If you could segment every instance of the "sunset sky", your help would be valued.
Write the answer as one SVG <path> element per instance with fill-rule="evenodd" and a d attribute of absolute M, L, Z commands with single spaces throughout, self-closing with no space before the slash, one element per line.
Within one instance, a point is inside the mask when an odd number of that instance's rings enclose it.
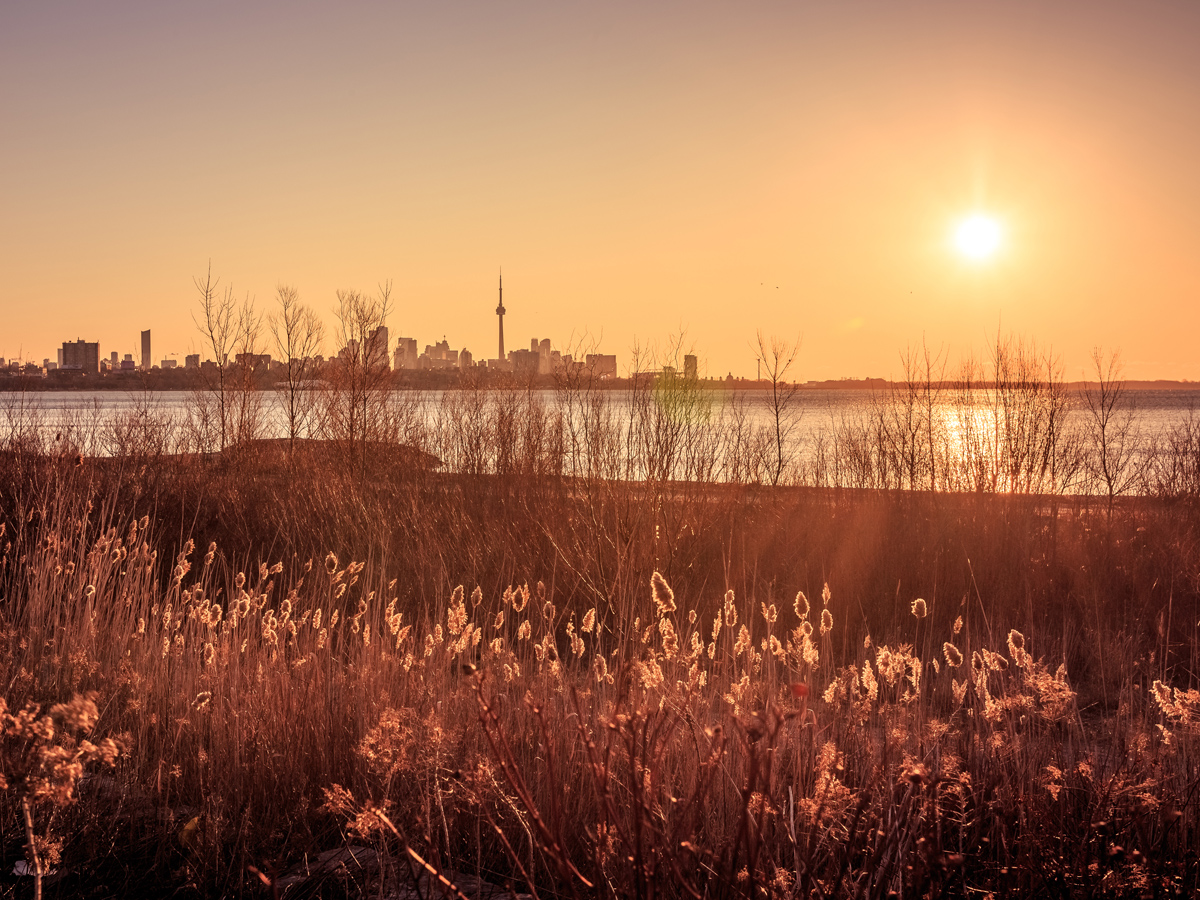
<path fill-rule="evenodd" d="M 1200 4 L 1145 2 L 540 3 L 495 1 L 434 3 L 4 3 L 0 8 L 0 356 L 51 357 L 64 339 L 100 340 L 102 354 L 134 352 L 139 329 L 152 328 L 155 360 L 197 349 L 194 278 L 207 267 L 266 312 L 281 281 L 330 319 L 335 290 L 393 281 L 397 305 L 390 332 L 495 356 L 496 271 L 503 265 L 508 348 L 547 336 L 560 348 L 588 333 L 627 364 L 630 344 L 660 341 L 683 328 L 711 375 L 752 374 L 754 332 L 803 338 L 800 378 L 896 375 L 901 348 L 924 339 L 958 357 L 1001 329 L 1051 345 L 1078 378 L 1094 345 L 1122 348 L 1128 377 L 1200 379 Z M 973 212 L 990 215 L 1001 231 L 995 254 L 976 261 L 955 247 L 954 227 Z"/>

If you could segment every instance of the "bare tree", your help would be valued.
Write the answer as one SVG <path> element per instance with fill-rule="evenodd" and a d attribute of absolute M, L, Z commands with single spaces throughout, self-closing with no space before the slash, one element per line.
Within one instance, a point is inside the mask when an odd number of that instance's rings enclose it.
<path fill-rule="evenodd" d="M 760 330 L 757 336 L 756 358 L 770 383 L 770 391 L 767 400 L 769 450 L 766 469 L 771 484 L 778 485 L 791 461 L 794 452 L 793 435 L 800 421 L 799 385 L 786 379 L 798 356 L 801 344 L 799 336 L 793 341 L 786 341 L 776 337 L 766 338 Z"/>
<path fill-rule="evenodd" d="M 193 320 L 202 337 L 206 351 L 210 351 L 215 362 L 215 370 L 202 366 L 200 371 L 204 386 L 195 396 L 197 414 L 201 422 L 201 443 L 206 449 L 211 443 L 209 436 L 214 430 L 218 438 L 218 449 L 224 451 L 229 439 L 229 415 L 226 379 L 228 357 L 236 342 L 235 302 L 231 290 L 227 289 L 223 295 L 218 293 L 219 280 L 212 277 L 210 261 L 205 277 L 192 279 L 200 295 L 198 314 L 193 312 Z"/>
<path fill-rule="evenodd" d="M 1083 393 L 1084 405 L 1088 415 L 1091 449 L 1088 467 L 1094 484 L 1103 490 L 1107 498 L 1108 517 L 1111 518 L 1115 497 L 1126 492 L 1133 486 L 1137 473 L 1133 463 L 1139 436 L 1135 412 L 1129 401 L 1125 383 L 1121 377 L 1123 368 L 1119 351 L 1114 351 L 1106 357 L 1100 348 L 1094 348 L 1092 359 L 1098 383 L 1086 385 Z"/>
<path fill-rule="evenodd" d="M 280 284 L 276 292 L 277 310 L 268 320 L 276 352 L 286 368 L 280 392 L 288 433 L 289 446 L 294 447 L 296 439 L 311 430 L 315 393 L 307 383 L 315 373 L 315 357 L 320 349 L 324 331 L 323 324 L 313 310 L 301 302 L 297 290 L 292 286 Z"/>
<path fill-rule="evenodd" d="M 350 453 L 357 456 L 360 464 L 364 464 L 367 442 L 385 440 L 391 435 L 389 409 L 390 370 L 385 326 L 392 309 L 390 281 L 381 285 L 377 297 L 352 290 L 338 290 L 335 312 L 337 323 L 335 336 L 340 348 L 338 355 L 329 364 L 329 386 L 325 394 L 323 426 L 330 437 L 345 443 Z"/>
<path fill-rule="evenodd" d="M 1194 498 L 1200 497 L 1200 416 L 1195 408 L 1190 408 L 1185 419 L 1178 422 L 1165 433 L 1157 436 L 1148 454 L 1146 493 L 1152 496 L 1171 498 L 1189 497 Z"/>
<path fill-rule="evenodd" d="M 240 302 L 235 298 L 231 285 L 219 293 L 219 279 L 213 279 L 210 262 L 204 278 L 193 278 L 200 297 L 192 319 L 202 336 L 204 349 L 212 354 L 215 367 L 201 366 L 202 387 L 193 396 L 195 421 L 191 426 L 203 448 L 212 447 L 214 435 L 220 452 L 236 442 L 254 438 L 261 424 L 261 405 L 253 370 L 231 365 L 230 355 L 257 353 L 260 318 L 255 315 L 252 299 L 248 296 Z"/>
<path fill-rule="evenodd" d="M 944 350 L 931 351 L 923 339 L 920 350 L 910 347 L 900 354 L 902 379 L 893 383 L 888 394 L 874 396 L 877 407 L 873 412 L 886 483 L 894 478 L 896 486 L 917 491 L 923 484 L 932 491 L 937 489 L 939 474 L 942 470 L 938 456 L 942 445 L 944 425 L 940 405 L 940 395 L 945 377 Z"/>
<path fill-rule="evenodd" d="M 248 294 L 238 307 L 234 373 L 233 436 L 235 443 L 247 444 L 260 436 L 263 423 L 263 395 L 259 388 L 262 378 L 267 374 L 265 361 L 262 357 L 260 339 L 262 316 L 255 311 L 253 300 Z"/>

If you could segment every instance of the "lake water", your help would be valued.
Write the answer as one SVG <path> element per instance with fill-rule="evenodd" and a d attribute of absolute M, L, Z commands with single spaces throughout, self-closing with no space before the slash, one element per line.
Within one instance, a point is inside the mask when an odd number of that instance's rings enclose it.
<path fill-rule="evenodd" d="M 137 422 L 163 428 L 178 436 L 197 403 L 192 392 L 63 392 L 0 393 L 0 442 L 19 431 L 38 434 L 48 447 L 57 439 L 92 456 L 114 452 L 116 431 Z M 702 389 L 682 397 L 651 395 L 650 406 L 638 406 L 627 391 L 605 391 L 598 394 L 613 420 L 626 430 L 636 410 L 654 415 L 686 418 L 689 436 L 720 432 L 726 436 L 737 421 L 747 431 L 767 434 L 774 425 L 768 391 L 707 391 Z M 859 427 L 860 443 L 869 443 L 869 423 L 881 421 L 881 411 L 892 409 L 893 425 L 903 419 L 888 393 L 863 390 L 803 390 L 798 392 L 789 443 L 795 459 L 807 461 L 842 437 L 841 453 L 845 454 L 845 437 Z M 1008 425 L 994 397 L 984 390 L 966 398 L 946 389 L 930 410 L 945 459 L 982 454 L 999 455 L 997 434 L 1020 424 Z M 1200 389 L 1196 390 L 1128 390 L 1117 421 L 1128 419 L 1133 423 L 1129 439 L 1136 456 L 1195 414 L 1200 417 Z M 454 455 L 439 443 L 440 422 L 464 418 L 463 394 L 435 391 L 393 393 L 396 403 L 409 406 L 415 421 L 425 426 L 423 443 L 454 469 Z M 261 392 L 263 437 L 286 437 L 287 429 L 280 394 Z M 1063 433 L 1086 434 L 1091 421 L 1081 395 L 1072 394 L 1063 415 Z M 549 411 L 562 402 L 553 390 L 521 395 Z"/>
<path fill-rule="evenodd" d="M 193 393 L 186 391 L 132 392 L 102 391 L 53 391 L 16 393 L 0 391 L 0 422 L 24 411 L 46 413 L 53 419 L 83 413 L 110 416 L 148 407 L 169 414 L 183 414 L 193 404 Z M 1200 414 L 1200 388 L 1168 390 L 1128 390 L 1125 395 L 1140 422 L 1152 431 L 1159 431 L 1187 418 L 1193 410 Z M 820 422 L 858 414 L 874 407 L 887 396 L 881 392 L 858 389 L 834 390 L 805 390 L 799 392 L 798 405 L 810 427 L 819 427 Z M 728 391 L 718 390 L 707 395 L 715 408 L 734 400 L 742 402 L 757 416 L 766 416 L 769 404 L 768 392 L 755 390 Z M 444 395 L 441 391 L 397 392 L 397 396 L 417 396 L 424 404 L 437 404 Z M 283 422 L 278 395 L 269 391 L 262 394 L 268 401 L 268 416 Z M 534 391 L 548 406 L 556 403 L 556 393 L 551 390 Z M 611 391 L 606 394 L 618 405 L 628 404 L 628 395 L 622 391 Z M 950 391 L 942 393 L 943 401 L 949 400 Z"/>

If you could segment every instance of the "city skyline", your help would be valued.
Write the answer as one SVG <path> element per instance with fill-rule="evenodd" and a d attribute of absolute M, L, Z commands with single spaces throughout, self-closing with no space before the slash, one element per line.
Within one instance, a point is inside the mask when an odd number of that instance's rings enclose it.
<path fill-rule="evenodd" d="M 500 261 L 510 270 L 510 332 L 548 334 L 561 345 L 587 334 L 618 355 L 683 330 L 714 372 L 753 376 L 755 333 L 802 338 L 801 378 L 897 375 L 899 351 L 924 339 L 955 358 L 983 347 L 999 328 L 1055 348 L 1072 379 L 1087 371 L 1092 347 L 1121 348 L 1129 378 L 1200 378 L 1190 336 L 1200 330 L 1200 174 L 1191 163 L 1200 147 L 1200 58 L 1194 51 L 1200 7 L 1176 4 L 1066 3 L 860 5 L 616 5 L 602 9 L 469 4 L 457 13 L 361 2 L 335 12 L 318 6 L 191 9 L 132 2 L 108 7 L 72 3 L 6 8 L 0 33 L 0 74 L 12 88 L 0 97 L 7 135 L 0 152 L 7 201 L 0 222 L 0 356 L 39 355 L 72 332 L 140 356 L 131 320 L 154 328 L 159 358 L 196 352 L 194 277 L 211 262 L 224 284 L 268 307 L 277 283 L 289 283 L 329 324 L 337 288 L 365 290 L 393 278 L 398 333 L 436 335 L 461 322 L 457 343 L 490 357 L 495 325 L 484 314 Z M 977 215 L 997 224 L 994 257 L 962 252 L 961 224 Z"/>
<path fill-rule="evenodd" d="M 564 351 L 561 345 L 551 351 L 552 340 L 532 338 L 531 352 L 520 347 L 505 353 L 503 317 L 507 311 L 503 305 L 503 282 L 501 273 L 498 287 L 499 303 L 495 311 L 499 321 L 499 357 L 491 357 L 484 353 L 474 362 L 474 355 L 466 345 L 453 351 L 456 362 L 460 354 L 466 356 L 465 368 L 474 365 L 503 369 L 497 362 L 512 364 L 514 357 L 529 352 L 557 357 Z M 441 352 L 450 350 L 445 331 L 441 339 L 417 354 L 418 339 L 400 334 L 397 346 L 391 346 L 388 340 L 390 326 L 386 322 L 371 335 L 379 334 L 387 349 L 369 352 L 386 354 L 389 367 L 396 369 L 426 367 L 417 363 L 427 358 L 432 359 L 435 349 Z M 175 368 L 181 355 L 185 359 L 184 368 L 199 366 L 204 351 L 190 346 L 186 353 L 170 352 L 158 362 L 153 361 L 150 341 L 152 329 L 138 330 L 138 341 L 134 351 L 123 354 L 126 362 L 134 361 L 134 352 L 138 353 L 136 362 L 124 369 Z M 49 357 L 39 357 L 39 351 L 35 348 L 12 355 L 0 357 L 5 363 L 37 363 L 40 358 L 46 371 L 57 368 L 80 368 L 76 364 L 64 364 L 64 354 L 69 342 L 63 341 L 57 352 L 57 361 L 52 364 Z M 269 306 L 256 308 L 256 314 L 261 316 L 257 352 L 269 359 L 277 349 L 270 335 L 269 318 L 275 311 Z M 615 358 L 616 354 L 599 354 L 600 348 L 583 337 L 574 348 L 589 355 Z M 328 359 L 345 356 L 347 347 L 330 347 Z M 323 345 L 315 357 L 324 360 L 327 354 Z M 120 351 L 112 351 L 112 356 L 115 360 Z M 88 346 L 98 346 L 100 342 L 92 341 Z M 108 361 L 98 359 L 97 367 Z M 109 365 L 109 371 L 116 369 L 116 365 Z M 76 338 L 77 342 L 84 343 L 84 338 Z M 404 365 L 399 364 L 401 359 L 408 360 Z M 411 361 L 407 354 L 411 346 Z"/>
<path fill-rule="evenodd" d="M 579 365 L 601 378 L 619 377 L 616 354 L 600 354 L 595 346 L 581 345 L 573 349 L 581 358 L 554 346 L 550 338 L 530 338 L 530 350 L 520 347 L 504 352 L 502 282 L 499 287 L 500 303 L 497 308 L 500 357 L 476 356 L 468 347 L 452 348 L 444 335 L 418 353 L 419 339 L 399 334 L 393 346 L 387 321 L 370 330 L 363 348 L 353 337 L 344 346 L 327 348 L 318 344 L 311 355 L 303 357 L 303 362 L 319 364 L 347 362 L 397 371 L 412 370 L 479 368 L 501 373 L 552 375 Z M 81 339 L 62 342 L 53 361 L 34 352 L 18 357 L 0 357 L 0 371 L 35 375 L 38 368 L 44 376 L 58 370 L 97 375 L 178 368 L 204 370 L 216 363 L 202 352 L 186 353 L 181 367 L 177 356 L 168 356 L 154 363 L 151 348 L 151 328 L 139 331 L 140 355 L 136 361 L 132 352 L 119 359 L 119 351 L 111 351 L 109 358 L 100 353 L 100 342 Z M 243 349 L 225 360 L 226 365 L 243 365 L 266 371 L 288 361 L 269 334 L 271 323 L 263 321 L 260 325 L 258 342 L 249 350 Z M 689 378 L 697 378 L 697 356 L 687 355 Z"/>
<path fill-rule="evenodd" d="M 370 333 L 362 361 L 370 367 L 370 360 L 386 360 L 386 368 L 393 371 L 475 367 L 503 373 L 553 374 L 573 360 L 572 351 L 584 357 L 573 361 L 606 379 L 658 373 L 682 373 L 687 379 L 761 381 L 763 377 L 760 359 L 750 374 L 730 371 L 724 375 L 709 366 L 709 359 L 686 342 L 686 333 L 665 341 L 666 355 L 659 354 L 657 344 L 644 353 L 649 345 L 634 346 L 634 354 L 600 353 L 602 348 L 585 340 L 565 346 L 546 338 L 532 337 L 529 351 L 520 346 L 505 352 L 503 286 L 502 273 L 498 285 L 499 302 L 493 313 L 497 317 L 500 358 L 489 357 L 486 353 L 476 356 L 469 346 L 452 347 L 445 334 L 418 352 L 422 339 L 398 333 L 394 345 L 389 337 L 390 327 L 386 321 Z M 176 352 L 154 362 L 150 345 L 152 328 L 138 331 L 140 356 L 128 351 L 119 363 L 119 351 L 111 351 L 111 359 L 98 350 L 102 343 L 78 337 L 73 341 L 62 341 L 56 349 L 57 362 L 43 356 L 40 361 L 44 375 L 55 369 L 77 369 L 82 354 L 92 354 L 96 368 L 81 367 L 93 373 L 141 371 L 164 369 L 196 369 L 213 364 L 202 348 L 185 353 L 182 365 Z M 270 334 L 269 308 L 256 311 L 262 316 L 255 353 L 240 352 L 226 364 L 249 362 L 256 368 L 261 360 L 269 368 L 285 362 Z M 318 344 L 316 353 L 304 359 L 318 364 L 333 363 L 360 355 L 355 339 L 344 346 Z M 903 380 L 904 375 L 854 375 L 818 379 L 794 372 L 787 380 L 800 384 L 819 384 L 842 381 L 877 382 Z M 0 356 L 0 371 L 40 364 L 37 350 L 14 356 Z M 1184 384 L 1200 381 L 1193 378 L 1142 378 L 1130 375 L 1130 385 L 1157 382 Z M 1076 376 L 1064 370 L 1065 381 L 1085 383 L 1095 379 L 1095 368 Z M 942 377 L 951 382 L 956 376 L 955 362 L 945 355 Z M 641 369 L 624 368 L 616 362 L 623 357 L 628 366 L 643 364 Z M 1120 348 L 1116 348 L 1115 361 L 1120 359 Z"/>

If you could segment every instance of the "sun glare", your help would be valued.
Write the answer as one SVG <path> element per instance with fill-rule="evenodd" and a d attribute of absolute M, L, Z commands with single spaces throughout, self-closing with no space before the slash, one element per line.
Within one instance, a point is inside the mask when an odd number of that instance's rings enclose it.
<path fill-rule="evenodd" d="M 974 261 L 983 261 L 994 255 L 1001 243 L 1002 231 L 998 222 L 992 217 L 977 213 L 966 218 L 959 223 L 954 232 L 954 245 L 961 254 Z"/>

